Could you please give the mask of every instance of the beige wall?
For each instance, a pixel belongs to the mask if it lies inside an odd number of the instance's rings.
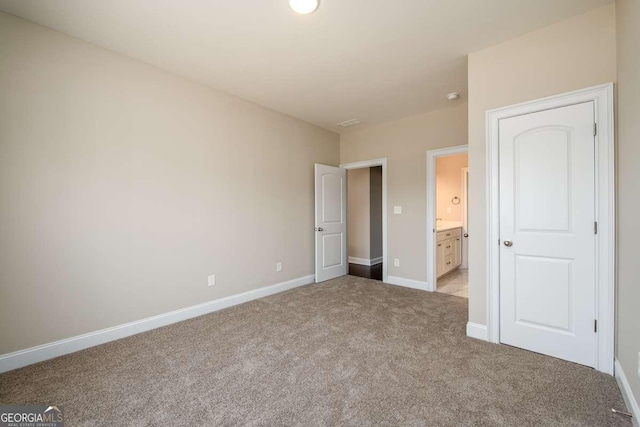
[[[462,210],[463,206],[462,201],[463,178],[462,173],[462,169],[468,166],[468,156],[466,153],[457,155],[437,157],[436,162],[436,215],[444,221],[451,221],[462,222]],[[460,198],[460,203],[456,205],[450,201],[455,197]]]
[[[347,170],[348,177],[347,181],[348,185],[347,193],[348,241],[348,256],[357,258],[370,259],[370,168]]]
[[[382,233],[383,229],[382,222],[382,166],[370,167],[370,255],[371,259],[380,258],[383,256],[383,248]]]
[[[640,348],[640,312],[637,307],[640,300],[640,265],[638,261],[638,243],[640,239],[640,226],[638,220],[638,212],[640,208],[640,193],[637,187],[640,180],[640,170],[637,163],[640,158],[640,47],[640,2],[636,0],[618,0],[616,4],[617,12],[617,55],[618,75],[617,100],[618,144],[617,148],[618,198],[618,268],[617,357],[631,386],[636,401],[640,406],[640,379],[636,373]]]
[[[388,123],[359,131],[353,131],[341,135],[341,163],[345,163],[387,157],[388,237],[388,259],[400,258],[400,267],[394,267],[392,262],[388,262],[388,275],[421,281],[425,281],[427,276],[426,267],[426,150],[466,144],[467,138],[467,104],[457,101],[452,107]],[[393,207],[397,205],[402,206],[402,214],[398,215],[393,214]]]
[[[469,286],[470,299],[469,303],[470,321],[481,324],[486,324],[486,229],[485,152],[486,148],[485,127],[485,111],[492,109],[616,80],[616,60],[615,7],[613,3],[470,55],[468,63],[469,85],[469,168],[470,172],[469,217],[471,234],[469,254],[470,281]]]
[[[313,163],[339,164],[339,139],[338,135],[89,44],[0,13],[0,272],[0,354],[128,322],[313,273]],[[207,288],[207,275],[217,274],[217,286]],[[276,274],[275,262],[282,261],[284,270]]]

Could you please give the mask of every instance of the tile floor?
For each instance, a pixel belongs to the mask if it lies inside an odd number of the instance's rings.
[[[438,279],[437,284],[437,292],[448,294],[461,297],[468,298],[468,269],[458,269]]]

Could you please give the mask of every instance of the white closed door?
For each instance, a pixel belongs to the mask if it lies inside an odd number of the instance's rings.
[[[348,270],[347,255],[347,201],[346,170],[340,168],[318,164],[315,164],[315,242],[316,246],[315,263],[315,277],[316,283],[346,275]]]
[[[578,104],[501,120],[499,125],[500,185],[500,342],[593,367],[596,362],[595,301],[595,171],[594,106],[592,102]]]

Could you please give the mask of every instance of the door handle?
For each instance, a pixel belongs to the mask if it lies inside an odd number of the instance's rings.
[[[463,237],[468,238],[469,234],[468,233],[464,233]]]
[[[505,240],[504,243],[505,246],[510,247],[513,245],[513,242],[509,240]]]
[[[323,228],[322,227],[318,227],[314,230],[321,232],[323,231]]]

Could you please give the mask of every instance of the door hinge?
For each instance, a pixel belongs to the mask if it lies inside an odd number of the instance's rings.
[[[596,220],[594,223],[594,234],[598,234],[598,223]]]
[[[597,321],[598,320],[594,319],[594,332],[597,333]]]
[[[594,133],[594,136],[597,136],[597,123],[594,123],[594,131],[593,129]]]

